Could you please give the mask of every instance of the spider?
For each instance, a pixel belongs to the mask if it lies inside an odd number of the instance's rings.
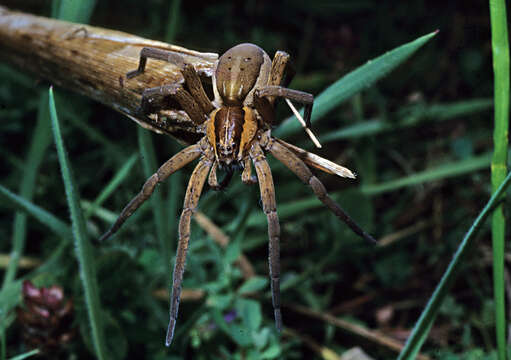
[[[199,159],[188,183],[179,224],[179,238],[174,269],[169,322],[166,339],[167,347],[172,341],[179,308],[181,288],[190,233],[190,223],[206,180],[212,189],[220,189],[227,185],[234,170],[242,170],[241,177],[243,184],[259,183],[263,210],[267,217],[269,241],[269,268],[272,299],[276,328],[280,331],[282,327],[280,292],[280,250],[279,246],[280,228],[276,207],[275,192],[272,174],[265,155],[267,151],[298,176],[333,213],[350,227],[355,233],[372,242],[375,240],[357,225],[336,202],[329,197],[324,186],[310,170],[308,164],[328,173],[353,178],[353,173],[348,169],[271,136],[271,128],[274,116],[273,105],[276,98],[281,97],[305,104],[304,114],[306,129],[309,129],[313,98],[311,94],[280,86],[289,54],[278,51],[273,60],[258,46],[246,43],[235,46],[224,53],[218,60],[213,73],[213,82],[214,101],[208,99],[196,70],[189,64],[181,63],[182,73],[187,90],[180,84],[173,84],[147,89],[142,93],[141,112],[148,114],[167,97],[177,102],[204,135],[197,143],[183,149],[168,160],[145,182],[140,192],[128,203],[112,226],[99,240],[105,240],[117,231],[126,220],[145,201],[150,197],[158,183],[162,182],[175,172],[194,160]],[[178,63],[183,59],[176,58],[176,54],[156,48],[142,48],[138,68],[125,76],[130,79],[144,72],[148,58]],[[226,179],[219,184],[217,177],[217,168],[227,171]],[[257,177],[252,177],[252,163],[255,169]]]

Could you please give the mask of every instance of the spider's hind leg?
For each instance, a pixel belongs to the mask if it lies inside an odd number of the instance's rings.
[[[353,232],[371,243],[376,243],[376,240],[362,229],[333,199],[329,196],[324,186],[301,159],[290,150],[283,145],[269,137],[269,140],[265,147],[272,155],[300,178],[302,182],[310,186],[319,200],[341,220],[347,224]]]

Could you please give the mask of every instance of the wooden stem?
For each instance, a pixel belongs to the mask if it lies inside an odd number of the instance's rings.
[[[150,40],[122,32],[47,18],[10,10],[0,5],[0,59],[20,69],[52,83],[77,92],[102,103],[124,114],[142,126],[158,133],[165,133],[173,136],[184,143],[193,143],[199,138],[196,127],[184,112],[179,109],[164,110],[150,116],[141,116],[137,111],[141,102],[141,95],[144,89],[163,85],[183,82],[180,65],[150,59],[145,73],[129,81],[125,76],[127,72],[137,68],[140,50],[144,47],[155,47],[175,52],[188,64],[192,65],[200,76],[202,81],[208,86],[218,54],[210,53],[202,53],[157,41]]]

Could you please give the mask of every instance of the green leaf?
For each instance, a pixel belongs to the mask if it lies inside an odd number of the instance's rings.
[[[93,250],[87,236],[84,217],[81,209],[79,205],[79,195],[73,175],[69,160],[62,137],[55,104],[54,99],[53,90],[50,86],[49,93],[49,105],[52,124],[52,128],[63,180],[64,186],[72,223],[72,231],[77,255],[80,266],[80,273],[85,296],[90,325],[92,330],[92,336],[97,357],[101,360],[107,358],[106,353],[104,331],[102,321],[102,311],[99,298],[99,293],[95,268]]]
[[[491,31],[494,75],[494,101],[495,105],[494,118],[494,132],[493,136],[494,150],[491,167],[491,175],[492,191],[496,191],[506,176],[507,170],[508,148],[510,80],[510,71],[509,66],[510,62],[506,0],[490,0],[489,5],[490,9]],[[504,267],[506,228],[506,218],[501,204],[494,212],[492,218],[493,277],[496,327],[496,337],[498,360],[506,360],[506,330],[507,326],[506,313]]]
[[[371,196],[391,191],[394,191],[403,187],[410,186],[442,179],[457,176],[486,168],[491,163],[491,154],[487,153],[460,161],[450,162],[404,177],[379,184],[370,184],[361,186],[360,190],[363,193]]]
[[[231,304],[233,299],[233,294],[213,294],[208,297],[206,302],[208,306],[223,310],[227,309]]]
[[[6,285],[0,292],[0,333],[4,331],[8,327],[7,316],[21,301],[21,297],[22,281],[13,281]]]
[[[493,101],[489,99],[473,99],[452,103],[425,105],[415,105],[390,116],[390,118],[397,118],[396,121],[387,121],[384,119],[377,119],[369,120],[353,124],[337,130],[320,135],[321,143],[325,144],[332,141],[357,138],[385,133],[418,125],[427,122],[436,122],[453,119],[469,115],[493,108]]]
[[[241,250],[240,241],[235,240],[230,242],[225,250],[224,261],[227,264],[231,264],[238,259],[241,253]]]
[[[251,331],[255,331],[261,326],[262,320],[261,306],[259,302],[254,300],[240,298],[236,302],[236,306],[237,310],[241,316],[245,327]]]
[[[77,1],[61,0],[57,2],[55,7],[58,8],[58,13],[56,17],[62,20],[70,21],[80,23],[88,23],[92,13],[96,4],[96,0],[83,0]]]
[[[422,313],[404,347],[399,355],[398,360],[410,360],[415,359],[428,335],[430,330],[443,302],[448,294],[449,289],[456,276],[459,267],[465,254],[466,254],[475,240],[477,234],[487,218],[492,212],[495,206],[500,200],[502,195],[511,183],[511,171],[505,179],[505,180],[492,196],[471,226],[469,230],[465,235],[447,269],[443,275],[434,292],[428,301],[426,307]]]
[[[38,172],[48,147],[51,143],[50,121],[47,104],[47,94],[45,93],[40,95],[38,111],[37,123],[33,133],[31,142],[26,161],[20,186],[20,197],[31,200],[33,196]],[[19,259],[23,254],[25,247],[26,232],[27,214],[22,212],[16,212],[13,225],[12,248],[10,256],[11,259],[6,270],[2,287],[13,281],[16,275]]]
[[[28,358],[37,354],[39,354],[39,349],[34,349],[34,350],[27,352],[23,354],[18,355],[11,358],[8,360],[22,360]]]
[[[164,213],[165,215],[161,187],[156,187],[150,198],[157,235],[162,253],[162,264],[170,264],[171,252],[169,245],[168,237],[166,232],[167,228],[165,224]],[[151,132],[138,126],[137,130],[140,153],[145,177],[149,178],[158,168]]]
[[[12,203],[12,204],[31,215],[40,222],[45,225],[56,234],[64,238],[70,238],[71,234],[71,228],[64,222],[45,210],[21,197],[13,193],[9,190],[1,185],[0,186],[0,197],[3,197]]]
[[[246,281],[239,287],[238,292],[240,294],[252,293],[257,292],[267,287],[268,281],[267,277],[255,276],[250,278]]]
[[[137,154],[133,154],[125,163],[114,176],[110,182],[105,186],[103,188],[101,192],[91,204],[87,209],[85,213],[85,217],[87,218],[95,212],[103,203],[103,202],[109,198],[126,178],[130,175],[133,167],[135,165],[138,158]]]
[[[214,308],[211,312],[213,318],[218,327],[231,338],[235,342],[240,346],[244,347],[249,345],[252,341],[248,335],[246,330],[235,324],[227,324],[221,312]]]
[[[321,118],[340,104],[359,92],[371,86],[377,81],[389,73],[395,68],[406,60],[433,37],[438,33],[436,31],[418,38],[413,41],[398,47],[372,60],[341,78],[325,90],[315,98],[311,121],[314,122]],[[301,126],[293,116],[284,121],[274,133],[276,136],[283,137],[288,136],[300,130]]]
[[[281,351],[281,350],[278,344],[276,343],[272,343],[272,345],[266,350],[261,354],[261,359],[272,359],[276,358],[280,355]]]

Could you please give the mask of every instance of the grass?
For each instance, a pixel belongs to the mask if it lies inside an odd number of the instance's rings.
[[[492,191],[496,192],[507,173],[509,106],[510,87],[509,82],[509,47],[507,29],[506,1],[492,0],[490,4],[494,77],[494,102],[495,106],[494,125],[494,150],[491,167]],[[506,221],[502,205],[494,211],[492,218],[493,274],[496,327],[497,351],[499,360],[507,359],[506,342],[506,330],[507,326],[505,300],[504,258],[505,248]]]
[[[462,264],[464,258],[473,245],[477,234],[487,218],[494,212],[497,205],[502,200],[502,196],[511,182],[511,173],[509,173],[475,220],[461,242],[448,268],[442,277],[434,292],[416,324],[405,346],[400,354],[398,359],[415,359],[427,337],[430,331],[436,316],[438,315],[441,304],[445,299],[452,284],[455,281],[459,268]],[[504,347],[504,355],[505,353],[505,345]]]
[[[103,316],[100,302],[96,271],[93,250],[87,234],[84,216],[79,203],[79,194],[62,137],[52,88],[49,88],[49,105],[52,128],[63,179],[66,196],[70,212],[72,226],[72,230],[77,256],[80,267],[80,275],[84,290],[89,319],[96,356],[101,360],[107,358],[102,316]]]

